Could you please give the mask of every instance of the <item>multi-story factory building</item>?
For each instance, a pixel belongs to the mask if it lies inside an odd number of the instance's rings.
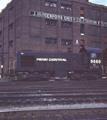
[[[87,0],[12,0],[2,11],[0,14],[0,55],[1,55],[0,59],[2,59],[3,69],[4,73],[9,73],[9,69],[10,69],[15,66],[14,65],[16,58],[16,52],[22,50],[43,51],[59,51],[66,52],[69,47],[73,52],[78,52],[80,48],[81,44],[87,47],[95,47],[103,49],[107,47],[107,7],[105,6],[93,4],[91,3]]]

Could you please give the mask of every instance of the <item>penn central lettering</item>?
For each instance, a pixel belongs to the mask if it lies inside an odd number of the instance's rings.
[[[92,20],[84,18],[75,17],[69,16],[59,15],[55,14],[47,13],[40,11],[38,11],[30,10],[29,14],[30,12],[30,16],[38,17],[42,17],[50,19],[58,20],[58,19],[63,21],[76,22],[82,23],[85,24],[89,24],[94,25],[107,27],[107,22],[101,21]]]
[[[62,61],[66,62],[67,61],[66,58],[36,58],[36,61]]]

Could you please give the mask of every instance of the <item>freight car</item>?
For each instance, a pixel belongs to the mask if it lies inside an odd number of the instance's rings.
[[[49,79],[52,77],[61,77],[59,78],[66,77],[72,79],[90,79],[97,78],[101,76],[102,58],[102,50],[97,48],[82,48],[79,53],[72,53],[71,51],[63,52],[34,52],[29,50],[17,51],[16,56],[16,60],[15,64],[14,73],[18,78],[19,79],[41,79],[41,78],[45,79]]]

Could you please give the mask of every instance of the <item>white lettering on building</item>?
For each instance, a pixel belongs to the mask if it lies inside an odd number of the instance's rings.
[[[101,21],[92,20],[84,18],[75,17],[71,16],[67,16],[54,14],[42,12],[43,11],[38,11],[30,10],[30,17],[31,16],[35,17],[33,16],[38,17],[42,17],[55,20],[59,20],[73,22],[77,22],[85,24],[89,24],[94,25],[107,27],[107,22]],[[32,15],[31,13],[32,11],[33,13]]]

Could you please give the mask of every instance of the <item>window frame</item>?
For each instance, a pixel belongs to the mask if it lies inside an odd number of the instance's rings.
[[[80,7],[80,17],[83,17],[84,19],[84,7]],[[83,14],[82,15],[82,13],[83,13]]]
[[[13,10],[13,6],[11,6],[9,10],[10,15],[11,14]]]
[[[72,28],[72,22],[65,21],[61,21],[61,26],[64,27],[68,28]],[[65,25],[64,26],[64,24],[65,24]]]
[[[0,36],[2,36],[2,29],[0,32]]]
[[[80,34],[83,35],[85,34],[85,24],[81,23],[80,26]]]
[[[53,26],[57,26],[57,20],[49,19],[45,19],[45,24],[48,25]]]
[[[45,40],[45,44],[57,44],[57,38],[50,38],[46,37]]]
[[[100,31],[101,33],[101,27],[99,26],[91,25],[91,37],[92,36],[100,37],[101,36]],[[94,32],[97,31],[100,30],[98,33],[96,32],[96,34],[93,34],[93,32],[94,30]],[[94,28],[92,28],[93,26]],[[99,28],[99,29],[98,30],[98,28]],[[93,29],[93,31],[92,30]]]
[[[9,43],[9,47],[12,47],[13,45],[13,40],[10,40]]]
[[[72,8],[72,5],[70,4],[61,3],[61,9],[66,10],[70,10],[71,12]],[[69,8],[68,9],[68,7],[69,7]]]
[[[45,6],[47,7],[51,7],[56,8],[57,6],[57,2],[48,0],[45,0]],[[48,3],[48,4],[47,5],[47,3]]]
[[[72,45],[72,39],[61,39],[61,45]],[[68,42],[68,43],[67,44],[67,42]]]
[[[13,23],[9,24],[9,30],[12,30],[13,28]]]

